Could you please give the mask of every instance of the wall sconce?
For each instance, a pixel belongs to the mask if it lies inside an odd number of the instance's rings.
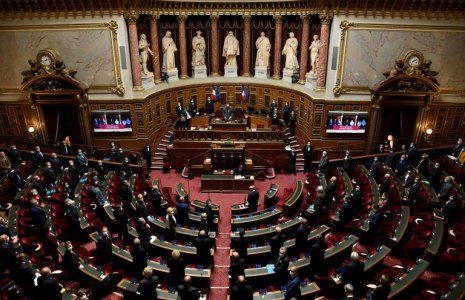
[[[426,134],[424,138],[426,142],[427,141],[428,141],[433,131],[431,130],[433,129],[428,128],[426,131]]]
[[[31,126],[31,127],[28,128],[28,130],[31,134],[32,138],[37,138],[37,135],[35,133],[35,128]]]

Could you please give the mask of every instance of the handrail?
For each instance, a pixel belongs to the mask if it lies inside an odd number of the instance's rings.
[[[208,150],[188,160],[188,165],[190,168],[192,164],[204,156],[211,153],[211,150]]]
[[[159,130],[158,130],[155,138],[156,139],[152,140],[156,142],[160,133],[162,128],[164,127],[168,120],[168,118],[166,118],[164,122],[161,126]]]
[[[249,155],[256,159],[260,162],[262,162],[265,166],[265,168],[268,168],[269,164],[269,161],[257,155],[252,153],[247,150],[245,150],[246,155],[246,159],[248,154]]]

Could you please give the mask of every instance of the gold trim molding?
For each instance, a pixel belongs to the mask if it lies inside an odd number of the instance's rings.
[[[338,96],[342,94],[350,93],[359,94],[370,94],[370,86],[348,86],[344,85],[343,80],[345,62],[348,40],[348,31],[352,29],[356,30],[363,29],[370,29],[381,30],[383,29],[391,31],[403,31],[407,30],[420,31],[443,31],[441,32],[450,31],[461,32],[465,33],[465,26],[440,26],[418,25],[402,25],[388,24],[366,23],[359,23],[349,22],[346,20],[342,20],[339,26],[341,30],[340,35],[340,50],[339,50],[337,67],[336,80],[333,90],[334,95]],[[463,89],[441,88],[441,94],[457,94],[458,91],[463,91]]]

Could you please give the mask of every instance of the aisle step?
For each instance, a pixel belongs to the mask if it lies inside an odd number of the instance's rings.
[[[173,131],[168,131],[168,133],[172,135],[173,133]]]
[[[294,144],[296,145],[290,145],[291,148],[297,148],[301,146],[298,144]]]
[[[161,156],[154,156],[152,159],[153,161],[158,160],[163,160],[163,157]]]
[[[170,142],[169,139],[162,139],[162,142],[170,144],[168,143]]]
[[[163,160],[155,160],[157,161],[152,161],[152,165],[163,165]]]
[[[159,147],[166,147],[170,145],[162,143],[161,143],[160,142]]]
[[[303,161],[306,159],[302,158],[296,158],[296,161]]]
[[[158,151],[166,152],[168,150],[165,148],[157,148],[157,152]]]
[[[162,156],[167,156],[167,153],[165,152],[156,152],[155,155]]]
[[[172,135],[165,135],[164,137],[169,139],[171,136]]]
[[[153,166],[152,164],[152,169],[157,170],[163,170],[163,166],[162,165],[160,166]]]

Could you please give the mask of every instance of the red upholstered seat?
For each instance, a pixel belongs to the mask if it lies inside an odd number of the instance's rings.
[[[344,230],[349,234],[357,234],[358,230],[361,225],[361,221],[359,219],[355,220],[354,218],[349,224],[345,226]]]
[[[257,124],[257,128],[262,129],[265,127],[264,124]]]
[[[448,249],[447,252],[442,254],[440,258],[440,262],[443,269],[450,272],[457,273],[461,270],[462,270],[465,262],[465,255],[462,253]]]
[[[266,172],[264,171],[258,171],[258,180],[263,181],[265,180],[265,176]]]
[[[380,282],[380,279],[382,275],[386,275],[390,280],[391,281],[392,281],[397,277],[401,275],[401,273],[402,272],[391,269],[382,269],[376,274],[375,279],[378,282]]]
[[[404,244],[404,255],[409,258],[414,259],[418,258],[421,254],[425,251],[427,244],[426,242],[417,238],[414,239],[410,241],[409,241]]]

